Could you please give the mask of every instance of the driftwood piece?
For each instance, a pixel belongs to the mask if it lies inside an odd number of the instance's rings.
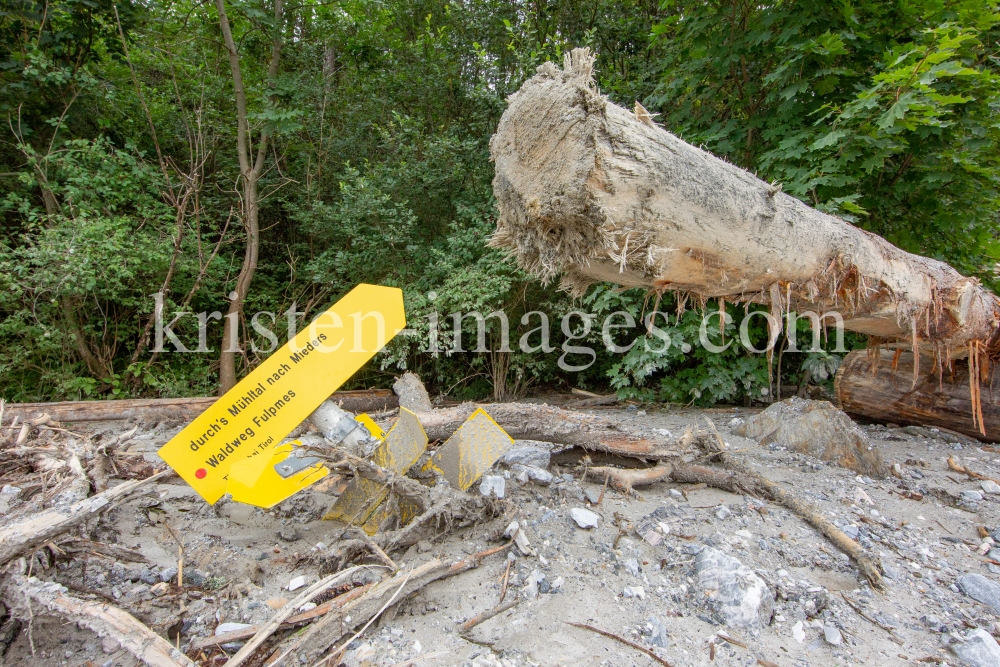
[[[329,589],[347,581],[357,572],[364,568],[364,566],[357,566],[323,578],[311,586],[304,592],[292,601],[286,604],[262,627],[255,633],[253,637],[228,660],[223,667],[238,667],[258,649],[274,632],[278,630],[287,619],[292,616],[294,611],[314,598]]]
[[[96,516],[114,503],[137,490],[173,473],[173,470],[167,470],[142,480],[137,480],[123,483],[102,493],[87,498],[67,507],[50,509],[37,514],[31,518],[0,529],[0,566],[32,549],[43,545],[62,533]]]
[[[310,610],[293,615],[284,620],[278,629],[287,629],[316,619],[342,607],[352,601],[357,599],[369,590],[375,583],[370,583],[357,587]],[[245,640],[253,637],[266,627],[262,625],[233,631],[196,640],[191,646],[191,650],[200,650],[237,641]]]
[[[137,659],[150,667],[196,667],[196,664],[145,625],[126,612],[104,602],[98,603],[90,602],[69,594],[65,587],[53,582],[43,582],[35,578],[14,574],[7,577],[2,586],[3,599],[16,615],[26,622],[41,614],[51,614],[95,632],[99,636],[112,638]]]
[[[568,625],[586,629],[612,639],[646,654],[665,667],[671,667],[671,664],[666,660],[660,657],[651,650],[616,634],[584,623],[574,622],[567,622]]]
[[[482,405],[468,403],[450,408],[437,409],[417,414],[429,439],[445,440],[460,427],[476,409],[483,408],[514,440],[536,440],[574,446],[621,456],[660,460],[674,459],[681,454],[681,450],[653,430],[636,427],[626,427],[604,417],[571,411],[545,405],[518,403],[498,403]]]
[[[579,295],[594,282],[611,281],[622,285],[769,304],[775,316],[794,311],[842,312],[846,329],[962,357],[974,341],[993,351],[997,346],[1000,301],[973,278],[964,277],[944,262],[907,253],[877,236],[810,207],[742,169],[682,141],[641,115],[613,104],[595,88],[592,72],[594,58],[586,48],[567,53],[563,70],[548,62],[510,98],[489,148],[497,169],[493,183],[499,214],[492,244],[511,253],[521,267],[545,280],[562,275],[564,286]]]
[[[191,398],[111,400],[107,401],[72,401],[68,402],[7,404],[8,416],[18,415],[24,421],[44,411],[60,422],[116,420],[135,418],[150,421],[168,420],[189,421],[198,416],[214,403],[219,397],[197,397]],[[353,412],[371,412],[398,407],[398,399],[391,391],[382,389],[363,390],[334,392],[329,398],[346,410]]]
[[[395,600],[402,600],[431,583],[440,579],[456,575],[477,567],[484,558],[509,548],[509,544],[474,554],[462,560],[452,563],[436,559],[377,583],[361,597],[344,606],[335,614],[329,614],[305,630],[293,644],[285,649],[275,658],[267,663],[273,667],[279,667],[283,665],[313,664],[332,646],[350,635],[349,628],[362,626],[383,608],[385,602],[395,596]],[[350,619],[348,626],[346,619],[349,615]]]
[[[404,408],[416,413],[428,411],[433,407],[428,393],[424,385],[418,376],[411,372],[407,371],[393,383],[393,391],[398,397],[399,407]]]
[[[459,633],[463,634],[469,632],[476,626],[498,615],[507,611],[520,604],[524,599],[516,597],[504,603],[502,602],[495,607],[485,611],[469,619],[459,626]]]
[[[650,468],[626,469],[607,466],[593,467],[587,469],[587,474],[609,482],[613,488],[629,495],[633,493],[633,487],[647,485],[671,479],[673,471],[672,465],[661,462]]]
[[[930,426],[947,429],[987,442],[1000,442],[1000,386],[992,370],[984,377],[980,403],[985,435],[974,425],[968,360],[955,360],[950,368],[946,363],[943,372],[936,362],[922,358],[914,386],[913,354],[901,351],[897,356],[892,350],[883,350],[876,356],[869,356],[868,351],[858,350],[847,354],[835,376],[834,394],[845,412],[875,421]]]
[[[986,476],[972,470],[956,461],[953,456],[948,456],[947,463],[949,468],[954,471],[967,475],[969,479],[982,480],[988,480],[1000,485],[1000,483],[997,479]]]

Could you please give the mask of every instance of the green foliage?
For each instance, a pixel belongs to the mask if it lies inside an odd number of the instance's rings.
[[[961,271],[993,281],[986,261],[999,258],[995,230],[1000,165],[995,147],[1000,134],[996,111],[1000,102],[1000,61],[996,58],[999,14],[996,1],[869,1],[834,5],[792,1],[768,5],[668,2],[672,16],[654,27],[665,52],[661,85],[649,104],[662,112],[672,130],[768,180],[780,181],[785,192],[879,234],[907,250],[948,261]]]
[[[598,285],[581,302],[535,283],[486,244],[496,224],[488,143],[508,97],[543,62],[582,44],[595,49],[597,84],[618,104],[643,100],[677,134],[783,185],[785,192],[886,236],[907,249],[950,261],[962,270],[990,279],[986,264],[1000,258],[995,232],[997,201],[997,11],[995,0],[883,0],[823,5],[796,0],[763,5],[683,0],[549,0],[529,6],[488,0],[467,3],[341,0],[290,5],[278,26],[270,0],[243,0],[226,4],[242,67],[252,140],[265,130],[273,138],[261,182],[259,259],[243,314],[275,313],[273,329],[284,342],[284,315],[294,303],[306,322],[361,281],[402,287],[412,336],[400,337],[351,381],[353,386],[387,385],[403,368],[418,371],[433,389],[463,398],[510,397],[538,384],[614,389],[629,398],[695,403],[766,401],[779,382],[797,383],[806,367],[819,380],[837,357],[823,352],[755,354],[739,344],[737,323],[725,325],[726,350],[716,355],[701,344],[698,309],[677,316],[675,296],[663,295],[652,335],[641,324],[657,297]],[[213,2],[124,3],[113,0],[12,0],[0,12],[0,119],[9,135],[0,145],[0,396],[13,400],[213,394],[222,324],[210,319],[206,353],[155,352],[143,337],[157,292],[168,282],[164,314],[224,312],[247,247],[241,220],[233,84]],[[477,353],[474,321],[463,322],[462,352],[451,351],[455,331],[450,312],[506,313],[511,352],[498,352],[502,330],[497,317],[486,320],[487,353]],[[552,352],[526,354],[518,348],[525,315],[541,309],[550,316]],[[596,350],[586,371],[565,371],[591,357],[561,348],[586,325],[575,315],[568,334],[559,327],[562,316],[579,309],[595,313],[589,333],[571,343]],[[243,318],[241,373],[260,362],[269,344]],[[609,330],[610,341],[628,352],[608,351],[601,324],[616,311],[628,312],[638,326]],[[196,347],[195,315],[187,315],[173,330],[191,348]],[[285,35],[279,72],[267,73],[273,34]],[[755,316],[747,334],[759,350],[768,339],[763,318]],[[722,343],[716,314],[706,332],[710,344]],[[437,316],[438,350],[428,343]],[[744,313],[730,304],[726,310],[739,323]]]
[[[709,405],[719,402],[747,402],[751,400],[765,400],[771,391],[767,356],[747,350],[737,339],[744,312],[728,304],[724,335],[720,332],[718,311],[688,310],[678,314],[675,295],[665,296],[659,303],[656,317],[652,318],[654,302],[635,289],[618,296],[607,287],[596,287],[585,298],[603,318],[615,311],[628,312],[638,323],[643,334],[618,347],[631,347],[609,370],[612,385],[623,398],[686,404]],[[751,318],[747,331],[750,342],[757,349],[763,350],[769,340],[764,318]],[[702,344],[702,321],[707,317],[704,334],[710,345],[726,348],[720,353],[713,352]],[[623,317],[613,323],[625,322]]]

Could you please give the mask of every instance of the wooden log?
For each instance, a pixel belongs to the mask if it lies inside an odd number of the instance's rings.
[[[610,102],[593,86],[593,58],[587,48],[567,52],[563,69],[545,62],[509,101],[490,146],[497,170],[493,185],[500,216],[491,244],[509,252],[524,269],[545,280],[562,275],[564,287],[579,295],[592,283],[606,281],[650,289],[769,304],[776,319],[789,310],[842,313],[846,329],[956,357],[966,355],[973,343],[994,353],[999,346],[1000,301],[973,278],[964,277],[944,262],[907,253],[877,236],[810,207],[742,169],[690,145],[655,125],[643,110],[629,111]],[[775,339],[783,326],[778,318],[771,331]]]
[[[91,630],[101,637],[110,637],[128,651],[138,660],[150,667],[197,667],[195,663],[164,639],[128,613],[104,602],[90,602],[69,594],[66,588],[54,582],[44,582],[34,578],[15,574],[7,577],[0,588],[4,600],[19,618],[27,622],[40,615],[53,615]]]
[[[518,403],[498,403],[482,405],[469,403],[454,407],[437,409],[417,414],[429,439],[445,440],[461,426],[476,409],[482,408],[515,440],[535,440],[573,446],[627,457],[663,460],[677,458],[681,453],[681,448],[653,430],[637,427],[627,427],[601,416],[571,411],[545,405]]]
[[[913,354],[901,351],[894,366],[894,351],[884,350],[873,360],[864,349],[847,354],[835,378],[834,393],[842,409],[847,413],[875,421],[938,427],[948,429],[987,442],[1000,442],[1000,382],[996,382],[992,369],[982,383],[980,391],[981,406],[985,435],[974,425],[968,360],[953,360],[951,369],[946,363],[943,374],[938,372],[932,359],[922,358],[915,386],[913,380]]]
[[[193,398],[137,399],[102,401],[77,401],[46,403],[7,404],[5,415],[9,418],[19,414],[21,420],[32,418],[41,413],[48,413],[55,420],[61,422],[116,420],[135,418],[151,421],[167,420],[190,421],[202,413],[216,401],[219,397],[197,397]],[[390,390],[380,389],[333,392],[330,398],[347,410],[353,412],[372,412],[398,407],[398,399]]]
[[[115,502],[124,498],[137,490],[173,473],[173,470],[166,470],[145,479],[125,482],[113,488],[80,501],[68,507],[48,509],[20,522],[3,527],[0,531],[0,566],[30,550],[45,544],[57,536],[93,517],[97,516]]]

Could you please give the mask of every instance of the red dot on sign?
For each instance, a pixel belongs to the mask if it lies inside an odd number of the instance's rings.
[[[198,469],[195,474],[196,478],[201,479],[205,478],[208,472],[204,469]]]

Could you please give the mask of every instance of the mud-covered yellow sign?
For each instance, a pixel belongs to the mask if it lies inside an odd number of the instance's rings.
[[[159,450],[159,455],[209,503],[215,503],[226,491],[228,474],[232,463],[254,455],[267,454],[270,460],[274,446],[370,359],[406,325],[401,289],[362,284],[354,289],[266,360]]]

